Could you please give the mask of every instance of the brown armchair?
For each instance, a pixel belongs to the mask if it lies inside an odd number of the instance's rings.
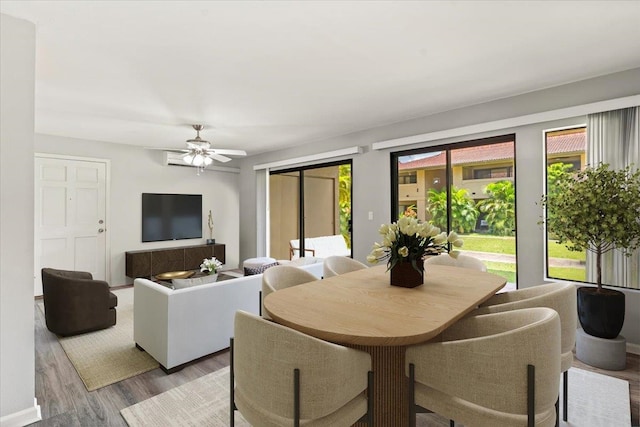
[[[53,333],[64,336],[74,335],[106,328],[116,324],[116,315],[117,297],[109,291],[109,286],[106,281],[94,280],[89,272],[66,271],[47,268],[41,270],[42,276],[43,292],[46,324],[48,329]]]

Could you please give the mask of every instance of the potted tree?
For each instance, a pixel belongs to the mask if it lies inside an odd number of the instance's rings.
[[[596,264],[596,287],[579,287],[578,292],[578,317],[583,330],[590,335],[609,339],[617,337],[624,323],[625,300],[622,292],[602,287],[602,255],[614,249],[620,249],[627,257],[640,246],[640,170],[634,172],[630,166],[620,170],[610,170],[608,164],[601,164],[596,167],[589,167],[575,173],[564,172],[556,175],[553,190],[542,198],[542,205],[547,208],[547,228],[557,237],[558,243],[566,245],[569,250],[578,251],[586,250],[595,254]]]

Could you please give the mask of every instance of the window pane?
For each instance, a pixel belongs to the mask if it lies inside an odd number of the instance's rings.
[[[270,204],[270,256],[279,259],[294,259],[299,257],[316,255],[313,242],[307,239],[325,236],[343,235],[347,248],[351,248],[351,163],[347,162],[285,171],[271,174],[269,194]],[[323,248],[323,256],[327,256],[327,248]],[[303,188],[303,198],[299,196]],[[344,249],[339,253],[344,256]]]
[[[397,199],[398,216],[413,215],[420,220],[430,222],[444,231],[448,231],[448,225],[463,237],[464,243],[462,250],[484,262],[490,271],[503,276],[515,287],[516,277],[515,248],[515,188],[513,184],[514,166],[514,141],[510,135],[488,142],[480,142],[475,145],[449,149],[450,164],[447,168],[447,151],[440,149],[426,149],[422,152],[404,155],[400,152],[397,156]],[[409,179],[412,175],[416,177],[414,182]],[[447,169],[451,176],[447,179]]]
[[[546,174],[547,194],[551,194],[556,190],[554,185],[559,175],[582,169],[586,166],[586,128],[577,128],[559,131],[546,132],[547,169]],[[547,276],[551,278],[562,279],[574,281],[586,281],[586,271],[585,267],[586,257],[586,251],[569,251],[564,244],[558,244],[553,230],[547,228]]]
[[[299,248],[299,197],[300,171],[286,173],[270,175],[269,193],[270,213],[270,256],[277,259],[290,259],[290,242],[293,248]],[[293,256],[298,257],[300,251],[294,251]]]
[[[398,157],[398,210],[399,216],[412,215],[423,221],[433,220],[433,210],[438,208],[442,214],[439,219],[445,218],[445,229],[446,227],[446,196],[440,200],[437,208],[434,206],[429,210],[427,201],[430,193],[439,192],[444,188],[446,181],[446,153],[442,151],[436,151]]]
[[[309,169],[304,171],[304,203],[305,237],[307,238],[334,235],[339,233],[339,210],[338,206],[339,180],[338,182],[339,174],[338,166],[332,166],[323,168]]]
[[[488,271],[503,276],[512,284],[516,284],[516,269],[515,208],[515,187],[513,181],[514,159],[514,141],[487,144],[451,150],[452,170],[451,204],[452,226],[453,230],[461,234],[464,241],[462,252],[480,259],[487,265]],[[464,173],[464,168],[473,170],[473,176]],[[482,163],[482,165],[466,166],[470,163]]]

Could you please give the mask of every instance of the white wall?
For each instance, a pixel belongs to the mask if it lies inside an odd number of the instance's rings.
[[[211,208],[214,219],[214,237],[217,243],[224,243],[226,247],[226,268],[237,268],[239,261],[239,174],[207,170],[198,177],[195,168],[164,165],[163,152],[146,150],[140,147],[46,135],[35,134],[35,151],[39,153],[107,159],[110,161],[110,192],[108,217],[106,227],[110,244],[110,285],[115,286],[133,282],[125,274],[125,252],[133,250],[182,246],[204,244],[209,235],[207,224],[208,212]],[[174,241],[141,243],[141,193],[153,193],[203,194],[203,238]]]
[[[250,157],[241,161],[241,187],[243,194],[240,204],[242,229],[240,255],[241,259],[255,256],[259,242],[256,230],[257,216],[264,213],[257,209],[254,165],[319,153],[357,145],[365,147],[365,154],[353,156],[353,242],[354,258],[364,261],[378,235],[377,230],[380,224],[390,220],[390,150],[373,151],[370,146],[374,142],[477,124],[640,94],[640,68],[636,69],[553,88],[381,127],[321,141],[316,141],[294,148]],[[544,282],[543,232],[537,223],[542,212],[536,204],[543,192],[543,180],[544,166],[542,130],[551,128],[585,123],[584,116],[547,122],[402,147],[401,150],[512,133],[516,133],[516,159],[518,287],[527,287]],[[640,325],[631,321],[640,318],[640,292],[631,290],[627,294],[627,320],[623,333],[631,343],[640,344]],[[368,212],[373,212],[374,221],[368,221]]]
[[[34,403],[35,390],[34,343],[33,260],[33,212],[34,206],[33,189],[34,99],[35,75],[35,28],[33,24],[1,14],[0,32],[0,254],[0,426],[24,425],[39,420],[39,409]]]

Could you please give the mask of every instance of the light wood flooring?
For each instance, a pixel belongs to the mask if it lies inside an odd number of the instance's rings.
[[[55,335],[46,329],[43,313],[34,304],[35,322],[35,385],[37,402],[41,407],[43,420],[32,426],[83,427],[127,426],[119,411],[122,409],[229,365],[229,352],[225,350],[197,362],[172,375],[167,375],[158,368],[151,371],[92,392],[88,392],[76,372],[59,343]],[[609,375],[629,381],[631,401],[632,425],[636,426],[640,425],[639,417],[640,407],[640,356],[627,354],[627,369],[623,371],[605,371],[591,367],[575,360],[574,367]]]

